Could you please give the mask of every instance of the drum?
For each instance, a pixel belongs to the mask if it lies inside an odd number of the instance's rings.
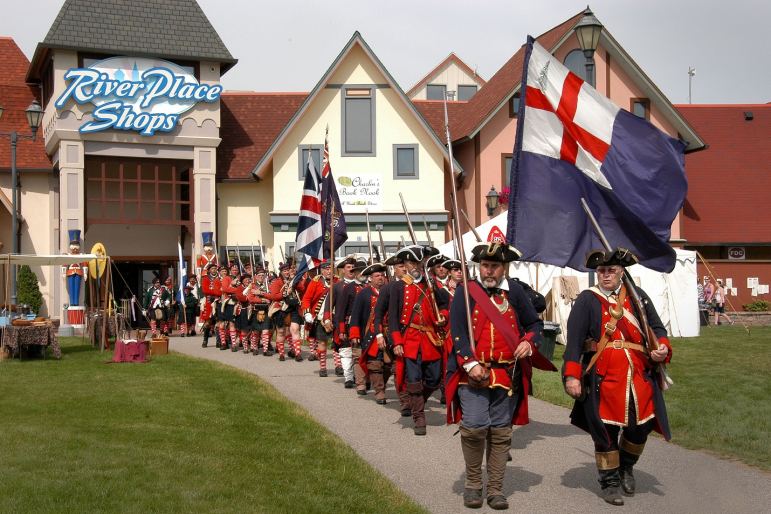
[[[68,324],[78,328],[84,327],[85,323],[85,306],[70,306],[67,310],[67,320]]]

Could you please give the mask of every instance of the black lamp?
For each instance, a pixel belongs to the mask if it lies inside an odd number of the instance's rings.
[[[588,6],[583,13],[583,16],[574,29],[582,50],[586,58],[586,75],[587,81],[594,87],[593,72],[594,64],[593,57],[598,45],[603,26],[595,16]]]
[[[499,194],[493,185],[488,192],[486,196],[486,204],[488,216],[491,217],[499,205]]]

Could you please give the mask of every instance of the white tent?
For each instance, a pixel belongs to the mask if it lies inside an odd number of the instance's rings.
[[[677,259],[674,271],[668,274],[655,271],[640,265],[633,266],[629,270],[635,280],[651,298],[662,321],[671,336],[680,337],[697,337],[700,329],[697,290],[696,252],[676,249]],[[576,285],[578,291],[588,288],[589,274],[571,269],[529,262],[515,262],[510,265],[509,275],[527,283],[548,298],[551,292],[550,319],[559,323],[562,330],[559,340],[564,343],[567,319],[572,305],[569,293],[567,299],[562,296]],[[507,211],[475,228],[482,240],[486,240],[492,227],[497,225],[505,234],[507,227]],[[470,231],[462,235],[467,258],[471,256],[471,250],[477,243],[474,233]],[[442,253],[449,256],[455,256],[455,250],[452,241],[438,247]],[[575,279],[565,279],[561,277],[575,277]],[[564,286],[573,284],[566,290]]]

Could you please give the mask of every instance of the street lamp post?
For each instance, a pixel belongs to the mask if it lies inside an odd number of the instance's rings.
[[[593,87],[595,87],[595,82],[593,74],[594,65],[593,56],[597,48],[603,27],[588,6],[583,13],[583,16],[574,29],[582,50],[586,58],[586,81]]]
[[[33,100],[32,104],[25,111],[27,120],[31,130],[31,134],[20,134],[16,131],[6,132],[0,132],[0,135],[9,137],[11,142],[11,177],[12,199],[12,254],[19,254],[18,198],[19,181],[16,160],[16,153],[18,141],[26,139],[34,141],[42,119],[43,111],[37,100]],[[16,269],[14,265],[10,271],[11,275],[11,303],[16,305]],[[0,105],[0,119],[5,111]]]

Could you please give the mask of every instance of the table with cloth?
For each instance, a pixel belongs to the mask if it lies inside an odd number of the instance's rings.
[[[21,347],[26,346],[44,346],[44,352],[50,346],[56,359],[61,359],[61,350],[58,339],[57,329],[47,323],[46,325],[36,325],[18,326],[8,325],[3,328],[2,345],[8,348],[13,356],[18,351],[21,358]]]

